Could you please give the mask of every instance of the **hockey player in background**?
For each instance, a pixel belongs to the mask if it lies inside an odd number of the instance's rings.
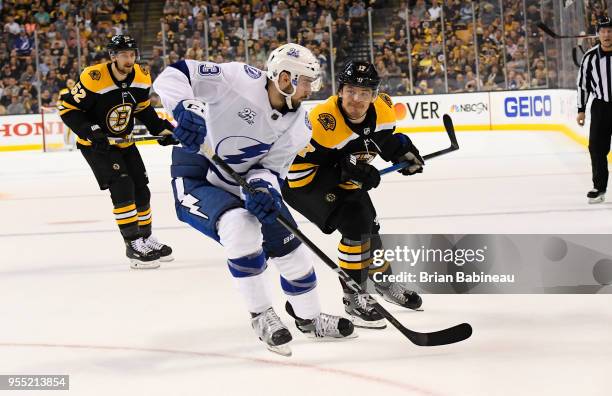
[[[154,82],[154,88],[166,109],[173,114],[178,124],[173,133],[183,146],[173,148],[171,175],[178,218],[224,246],[228,267],[252,317],[251,322],[257,335],[271,351],[284,355],[290,355],[289,343],[293,336],[275,312],[265,289],[264,272],[269,262],[275,264],[281,274],[280,283],[287,298],[286,309],[292,315],[299,330],[313,337],[345,338],[353,335],[353,325],[348,319],[321,313],[313,261],[317,258],[297,238],[276,221],[279,212],[296,226],[281,198],[279,184],[285,177],[289,166],[298,152],[306,146],[311,136],[311,127],[305,110],[300,105],[320,84],[319,63],[309,50],[296,44],[286,44],[272,51],[267,62],[267,74],[246,64],[235,62],[219,64],[189,60],[182,60],[166,68]],[[200,153],[201,145],[214,149],[215,153],[244,178],[257,192],[253,195],[241,189],[233,179]]]
[[[172,124],[158,116],[150,104],[149,93],[151,82],[150,75],[137,64],[138,50],[136,43],[130,36],[117,35],[112,37],[107,47],[112,61],[85,68],[71,90],[62,94],[58,109],[63,122],[78,136],[77,146],[92,170],[101,190],[108,189],[114,206],[113,212],[126,246],[126,254],[134,269],[159,268],[159,261],[172,261],[170,247],[159,242],[152,234],[152,218],[147,173],[140,154],[134,143],[110,144],[108,137],[127,137],[132,133],[135,117],[141,120],[153,135],[166,134],[158,143],[165,145],[177,143],[171,135]]]
[[[379,171],[369,163],[379,154],[384,160],[396,163],[407,161],[410,165],[401,170],[402,175],[410,175],[422,172],[424,162],[417,149],[405,134],[394,134],[396,120],[392,102],[389,96],[378,92],[380,79],[374,66],[367,62],[348,61],[339,76],[339,90],[337,95],[331,97],[311,110],[309,115],[313,130],[312,138],[307,148],[297,156],[289,171],[287,181],[282,191],[285,201],[329,235],[337,229],[342,235],[338,250],[339,266],[365,289],[369,270],[371,279],[376,271],[387,275],[391,274],[391,268],[388,262],[377,268],[372,267],[372,252],[382,247],[376,213],[368,191],[380,185]],[[344,293],[343,303],[355,326],[369,328],[385,328],[386,324],[382,315],[372,308],[366,295],[357,295],[341,280]],[[420,296],[397,283],[374,282],[376,291],[388,301],[411,309],[418,309],[422,303]]]
[[[72,130],[67,126],[64,130],[64,143],[67,148],[72,152],[76,147],[76,139],[75,135]],[[56,106],[58,109],[62,105],[62,101],[61,97],[66,94],[68,94],[73,88],[76,82],[72,79],[67,79],[66,83],[66,87],[60,90],[58,96],[58,100]]]

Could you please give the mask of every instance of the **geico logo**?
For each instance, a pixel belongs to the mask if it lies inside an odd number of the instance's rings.
[[[451,105],[450,111],[453,112],[475,112],[479,114],[483,112],[484,111],[488,111],[488,107],[485,103],[481,102],[477,103],[469,104],[461,104]]]
[[[439,106],[438,102],[431,101],[427,102],[418,102],[413,104],[407,103],[397,103],[393,106],[398,120],[401,120],[405,118],[408,113],[412,119],[432,119],[434,118],[439,119],[440,117],[437,111],[438,111]]]
[[[504,109],[507,117],[523,117],[536,116],[534,117],[548,116],[552,116],[552,101],[550,95],[543,96],[532,96],[510,97],[506,98],[504,102]]]
[[[42,123],[38,122],[39,123],[27,123],[5,124],[0,125],[0,136],[4,137],[19,136],[41,135],[43,130]],[[63,134],[64,130],[64,124],[60,121],[45,122],[45,135],[58,134]]]

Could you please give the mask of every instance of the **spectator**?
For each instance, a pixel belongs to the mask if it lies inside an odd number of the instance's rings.
[[[23,103],[19,100],[19,96],[15,95],[11,97],[11,101],[7,108],[7,114],[10,115],[25,114],[26,112],[26,108],[25,108]]]

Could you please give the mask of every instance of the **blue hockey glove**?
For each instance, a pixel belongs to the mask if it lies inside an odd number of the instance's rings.
[[[175,138],[179,141],[186,150],[191,153],[198,153],[200,146],[204,141],[207,133],[206,123],[204,117],[204,104],[196,100],[189,99],[180,102],[173,111],[173,115],[178,124],[174,129],[173,133]]]
[[[268,182],[262,179],[257,178],[250,181],[249,184],[251,186],[256,190],[254,194],[250,194],[247,190],[243,190],[245,197],[245,208],[259,220],[263,224],[270,224],[274,222],[278,216],[281,206],[282,198],[279,192]]]

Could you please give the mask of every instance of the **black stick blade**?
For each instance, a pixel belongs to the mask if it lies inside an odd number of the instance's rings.
[[[473,331],[471,325],[467,323],[464,323],[439,331],[428,333],[421,333],[406,329],[402,331],[406,337],[410,339],[416,346],[436,346],[447,345],[463,341],[467,339],[471,336]]]
[[[459,147],[459,146],[455,133],[454,125],[452,119],[448,114],[444,114],[443,117],[443,123],[448,135],[451,142],[451,146],[456,149],[460,148]]]

